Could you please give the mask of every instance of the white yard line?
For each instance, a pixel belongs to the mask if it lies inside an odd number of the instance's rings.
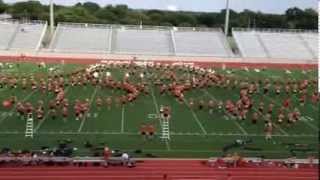
[[[49,115],[49,111],[48,111],[45,116],[43,120],[41,120],[41,122],[37,124],[36,128],[34,128],[34,133],[36,133],[41,127],[44,122],[45,122]],[[65,91],[66,94],[70,88],[70,86],[68,86]]]
[[[45,121],[48,117],[49,116],[49,112],[47,112],[43,120],[39,121],[41,122],[37,124],[36,129],[35,127],[33,132],[36,133],[37,133],[37,132]]]
[[[287,135],[289,135],[289,133],[287,132],[279,126],[274,123],[272,124],[277,128],[283,133]],[[282,105],[277,102],[273,100],[269,97],[267,96],[263,96],[268,99],[269,99],[269,101],[281,107],[281,106]]]
[[[188,105],[188,104],[184,98],[183,101],[187,107],[188,107],[192,114],[194,118],[194,119],[200,128],[203,134],[206,135],[208,134],[203,125],[200,121],[196,114]]]
[[[89,108],[88,113],[90,111],[92,103],[93,103],[94,98],[96,95],[98,89],[98,85],[96,85],[95,90],[92,95],[89,103]],[[87,112],[84,116],[84,119],[81,120],[81,123],[79,127],[78,132],[82,132],[81,131],[85,123],[87,118],[86,119]]]
[[[234,121],[234,123],[240,130],[244,135],[248,135],[249,134],[236,120],[232,120],[233,123]],[[203,92],[208,95],[211,99],[217,102],[218,102],[216,98],[210,93],[206,90],[204,88]],[[225,112],[225,109],[222,110],[227,114],[225,115],[229,116],[228,113]]]
[[[313,119],[307,116],[304,116],[300,118],[305,118],[300,120],[311,128],[316,131],[319,131],[319,128],[313,124],[309,122],[309,120],[313,120]]]
[[[152,86],[151,84],[151,87],[149,83],[149,87],[151,90],[151,94],[155,108],[156,108],[156,112],[158,115],[159,116],[160,116],[160,112],[158,103],[156,98],[154,94],[154,91]],[[170,151],[171,151],[171,148],[169,143],[168,140],[165,140],[167,150]],[[159,117],[159,122],[161,127],[162,126],[161,124],[161,120]]]
[[[122,106],[122,110],[121,123],[121,133],[125,132],[124,131],[124,127],[125,119],[124,117],[125,113],[125,108],[123,104]]]
[[[243,134],[248,135],[247,131],[236,121],[238,120],[233,120],[233,121],[238,127],[242,132]]]
[[[21,102],[23,102],[29,99],[36,91],[33,91],[30,93],[23,99],[22,100]],[[12,113],[16,110],[17,104],[16,104],[8,114]],[[0,124],[8,118],[8,115],[6,116],[1,119],[0,120]]]

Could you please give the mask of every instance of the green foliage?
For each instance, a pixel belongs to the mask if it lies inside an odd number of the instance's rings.
[[[43,5],[38,1],[29,1],[25,2],[18,2],[14,4],[10,7],[9,12],[10,13],[12,14],[13,18],[20,19],[24,18],[27,19],[36,20],[41,18],[38,17],[43,17],[46,12]]]
[[[72,22],[104,23],[117,24],[140,24],[141,22],[145,25],[187,26],[208,27],[223,27],[225,19],[225,11],[211,13],[203,12],[185,12],[183,11],[173,12],[157,10],[137,10],[131,9],[126,5],[109,5],[102,7],[98,4],[93,2],[86,2],[82,3],[78,3],[73,6],[55,6],[56,13],[55,18],[57,22],[65,21]],[[303,10],[296,7],[288,9],[283,15],[275,14],[268,14],[246,10],[239,12],[231,10],[230,15],[230,27],[246,27],[269,28],[289,28],[312,29],[318,29],[318,13],[312,9],[307,9]],[[0,0],[0,13],[7,11],[12,14],[15,19],[28,19],[49,20],[49,6],[40,4],[38,1],[19,2],[11,5],[4,4],[3,0]]]
[[[5,12],[7,8],[7,5],[2,1],[4,0],[0,0],[0,14]]]

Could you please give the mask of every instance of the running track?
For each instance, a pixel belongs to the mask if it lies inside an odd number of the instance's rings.
[[[205,166],[198,160],[147,160],[136,165],[138,166],[134,168],[118,167],[110,167],[106,168],[100,167],[76,167],[72,166],[62,167],[26,167],[4,168],[0,168],[0,179],[3,180],[165,180],[163,179],[170,180],[318,180],[318,172],[317,168],[303,169],[269,168],[237,168],[219,169]]]

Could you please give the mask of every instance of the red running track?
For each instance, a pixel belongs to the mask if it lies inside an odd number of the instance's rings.
[[[100,167],[75,167],[71,166],[65,167],[27,167],[5,168],[0,168],[0,180],[165,180],[163,179],[170,180],[318,180],[318,172],[317,168],[309,169],[266,168],[237,168],[219,169],[205,166],[200,161],[194,160],[186,160],[182,161],[174,160],[147,160],[142,163],[138,163],[136,168],[116,167],[110,167],[106,168]]]

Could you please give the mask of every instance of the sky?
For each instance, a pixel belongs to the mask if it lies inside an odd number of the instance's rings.
[[[72,5],[78,2],[83,2],[90,1],[95,2],[103,6],[109,4],[127,4],[130,8],[139,9],[158,9],[175,11],[177,10],[196,11],[213,12],[217,12],[225,8],[225,0],[54,0],[55,4]],[[284,13],[286,9],[296,6],[302,9],[308,8],[312,8],[317,10],[318,6],[318,0],[230,0],[230,7],[237,11],[241,11],[244,9],[248,9],[256,11],[260,11],[268,13],[274,13],[279,14]],[[3,0],[8,3],[12,3],[26,0]],[[47,4],[50,0],[39,0],[43,3]]]

